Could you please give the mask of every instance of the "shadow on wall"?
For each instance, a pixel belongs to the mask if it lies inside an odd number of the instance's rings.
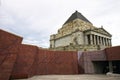
[[[27,78],[35,75],[39,75],[56,74],[60,74],[64,75],[65,74],[81,74],[85,73],[89,74],[98,73],[105,73],[108,71],[107,66],[108,66],[108,62],[106,61],[112,61],[113,65],[113,71],[116,73],[120,73],[120,46],[106,49],[101,51],[91,51],[87,52],[65,51],[52,51],[43,49],[36,46],[21,44],[23,38],[10,33],[2,30],[0,30],[0,80],[8,80],[11,78]],[[103,65],[105,66],[100,66]]]
[[[35,46],[29,45],[21,44],[22,40],[22,37],[17,36],[8,32],[1,30],[0,31],[0,80],[9,80],[9,78],[27,78],[36,75],[56,74],[78,74],[78,65],[77,56],[77,52],[71,51],[52,51],[41,49]]]

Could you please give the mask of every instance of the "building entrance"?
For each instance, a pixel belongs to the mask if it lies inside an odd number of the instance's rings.
[[[106,74],[107,72],[111,72],[110,69],[111,68],[112,68],[112,72],[115,73],[120,74],[120,61],[111,61],[112,65],[111,63],[112,66],[110,68],[109,61],[93,61],[94,69],[95,73],[98,74]]]
[[[109,70],[108,61],[93,61],[94,69],[95,73],[98,74],[104,74],[108,72],[109,72]]]
[[[120,74],[120,61],[112,61],[113,69],[113,73],[115,73]]]

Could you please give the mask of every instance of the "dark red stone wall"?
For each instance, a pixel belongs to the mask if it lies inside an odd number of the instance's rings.
[[[18,46],[22,44],[21,43],[23,38],[8,32],[4,31],[0,29],[0,52],[3,53],[17,53],[18,51]]]
[[[107,60],[111,61],[112,60],[120,60],[120,46],[118,46],[114,47],[106,48],[105,51],[107,58]]]
[[[106,60],[106,55],[104,50],[99,50],[101,51],[92,51],[84,52],[86,55],[87,56],[89,56],[92,61],[106,61],[107,59]],[[86,54],[86,53],[87,53],[88,54]]]
[[[15,65],[13,69],[12,78],[26,78],[31,76],[32,75],[31,70],[33,69],[31,69],[35,61],[34,61],[36,57],[37,51],[37,47],[36,46],[26,45],[19,45],[19,49],[18,54]]]
[[[38,47],[27,45],[19,45],[19,51],[18,56],[16,60],[16,61],[12,74],[12,78],[27,78],[31,76],[38,75],[57,74],[78,74],[78,65],[77,56],[77,52],[67,51],[52,51],[40,49],[36,48]]]
[[[14,64],[16,60],[17,54],[15,53],[0,53],[0,80],[9,80],[12,72],[12,70],[14,66]]]
[[[77,74],[78,72],[78,67],[77,56],[77,52],[63,51],[53,51],[43,50],[39,50],[39,52],[37,56],[37,70],[36,75],[47,74]]]
[[[22,38],[13,34],[10,33],[2,30],[0,28],[0,80],[8,80],[11,75],[14,65],[14,64],[16,60],[18,48],[17,45],[20,45],[22,40]]]
[[[40,49],[38,47],[29,45],[21,44],[22,40],[22,38],[20,37],[5,31],[1,30],[0,31],[0,71],[3,73],[0,73],[0,80],[4,79],[4,80],[8,80],[11,75],[11,78],[27,78],[31,76],[43,74],[77,74],[78,72],[78,67],[77,52],[67,51],[52,51]],[[8,52],[11,55],[13,56],[9,59]],[[12,61],[12,62],[7,61],[9,60]],[[6,62],[6,61],[10,63],[9,64],[7,63]],[[5,76],[3,76],[1,75],[5,75]],[[5,78],[5,77],[6,75],[6,79]],[[13,54],[14,52],[14,56]],[[14,59],[11,59],[12,58]]]
[[[16,44],[21,44],[22,40],[22,37],[20,37],[16,35],[10,33],[2,30],[0,28],[0,52],[7,51],[5,50]],[[11,51],[12,51],[12,50],[11,49]]]

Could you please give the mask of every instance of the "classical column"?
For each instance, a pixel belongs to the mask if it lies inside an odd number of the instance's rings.
[[[108,46],[108,42],[106,37],[106,46]]]
[[[107,37],[107,46],[109,46],[109,41]]]
[[[95,35],[95,42],[97,46],[97,41],[98,43],[97,39],[97,35]]]
[[[99,36],[97,36],[98,46],[100,43]]]
[[[106,46],[108,46],[108,38],[106,38]]]
[[[96,45],[96,35],[94,35],[94,45]]]
[[[106,45],[105,38],[103,36],[103,45]]]
[[[102,37],[100,35],[100,45],[102,45]]]
[[[102,42],[101,43],[103,46],[103,37],[101,37]]]
[[[104,38],[102,36],[102,45],[104,45]]]
[[[92,46],[93,42],[93,38],[91,33],[90,35],[90,43]]]
[[[107,47],[107,38],[105,38],[106,45]]]

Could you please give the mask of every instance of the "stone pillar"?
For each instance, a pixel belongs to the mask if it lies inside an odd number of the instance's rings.
[[[106,37],[106,46],[108,46],[108,42]]]
[[[93,38],[91,33],[90,35],[90,43],[92,46],[93,42]]]
[[[100,44],[99,37],[100,36],[97,36],[98,46]]]
[[[98,45],[97,36],[98,35],[95,35],[95,39],[96,45]]]
[[[106,47],[106,39],[104,37],[104,44]]]
[[[94,34],[94,45],[96,45],[96,36]]]
[[[107,46],[109,46],[109,41],[107,37]]]
[[[105,38],[103,36],[103,45],[105,45]]]
[[[109,72],[113,73],[113,70],[112,61],[109,61]]]
[[[110,45],[110,39],[108,39],[109,47]]]
[[[105,37],[105,46],[107,46],[107,39]]]
[[[103,46],[103,37],[101,37],[101,43]]]
[[[100,35],[100,45],[102,45],[102,37]]]
[[[106,38],[105,37],[106,41],[106,46],[108,46],[108,39]]]
[[[103,45],[105,45],[105,38],[103,36]]]
[[[105,38],[106,44],[107,47],[107,38]]]
[[[107,38],[105,38],[106,44],[107,47],[108,45]]]

